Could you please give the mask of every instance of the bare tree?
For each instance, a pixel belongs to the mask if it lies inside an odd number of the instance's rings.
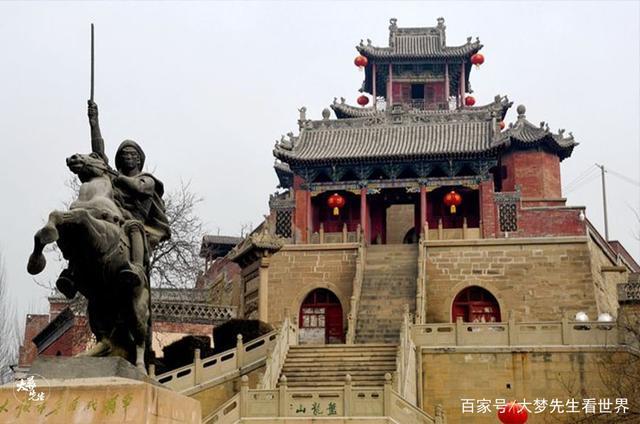
[[[202,259],[198,256],[203,232],[201,220],[195,213],[195,207],[203,200],[191,191],[189,183],[181,182],[180,186],[175,190],[168,193],[165,197],[166,213],[169,221],[171,232],[171,238],[159,244],[150,257],[151,277],[151,283],[153,287],[162,288],[189,288],[193,286],[202,267]]]
[[[8,284],[4,267],[4,263],[0,255],[0,384],[4,384],[12,379],[12,374],[11,366],[17,365],[18,361],[20,341],[19,326],[15,304],[9,299]]]

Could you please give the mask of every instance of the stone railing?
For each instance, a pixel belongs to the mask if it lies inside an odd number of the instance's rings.
[[[359,223],[356,231],[347,231],[347,224],[343,224],[342,231],[330,232],[325,231],[323,222],[320,222],[319,231],[311,233],[308,239],[310,244],[324,244],[347,243],[359,243],[361,240],[361,231]]]
[[[352,288],[352,295],[350,299],[350,310],[348,316],[348,326],[345,338],[346,340],[346,344],[351,344],[355,343],[355,338],[356,332],[358,308],[361,294],[364,276],[364,270],[366,262],[366,248],[364,243],[361,243],[358,248],[358,254],[355,273]]]
[[[200,358],[200,350],[196,348],[193,363],[162,374],[155,376],[152,369],[149,375],[162,384],[175,391],[185,394],[191,393],[204,383],[216,380],[224,381],[226,377],[230,378],[252,370],[265,363],[268,352],[273,349],[279,332],[275,330],[245,344],[243,343],[242,335],[238,334],[236,348],[205,358]]]
[[[286,317],[280,328],[274,344],[273,349],[269,352],[266,363],[265,370],[258,385],[258,389],[274,389],[278,383],[278,379],[286,358],[290,346],[298,344],[298,336],[297,327],[291,321],[288,313],[286,313]]]
[[[353,387],[351,377],[347,375],[342,385],[331,388],[288,388],[286,377],[281,377],[278,388],[270,390],[250,390],[248,386],[248,376],[243,376],[239,395],[235,396],[210,415],[204,418],[203,423],[230,424],[240,422],[253,422],[252,418],[260,419],[285,417],[290,418],[319,418],[358,417],[358,422],[366,422],[366,417],[388,417],[400,423],[433,424],[445,424],[444,415],[440,412],[442,408],[436,407],[436,418],[432,417],[404,400],[401,396],[392,390],[391,375],[386,373],[384,387]]]
[[[412,340],[411,333],[412,318],[409,310],[409,306],[405,304],[405,310],[403,316],[403,322],[401,327],[399,344],[396,362],[396,368],[398,377],[396,391],[408,402],[413,405],[417,404],[416,358],[416,347]]]
[[[585,345],[594,346],[615,345],[619,343],[617,323],[599,322],[578,322],[565,319],[557,322],[525,322],[517,323],[511,319],[507,322],[485,323],[466,323],[459,320],[455,323],[414,325],[411,329],[412,339],[418,347],[467,346],[537,346],[560,345]]]
[[[618,299],[620,303],[631,303],[640,302],[640,282],[629,282],[627,283],[622,283],[617,285],[618,293]]]
[[[444,228],[442,219],[439,219],[436,228],[429,228],[428,221],[424,228],[424,240],[455,240],[478,239],[482,238],[480,228],[478,227],[468,227],[466,216],[465,217],[461,228]]]
[[[232,397],[215,411],[207,416],[203,417],[202,422],[204,424],[236,424],[240,422],[240,392]]]

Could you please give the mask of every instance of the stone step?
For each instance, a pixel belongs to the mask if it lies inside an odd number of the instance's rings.
[[[336,361],[345,362],[383,361],[395,359],[395,351],[393,354],[383,355],[363,355],[341,356],[328,356],[320,354],[316,355],[301,356],[299,355],[287,355],[287,362],[294,363],[308,362],[315,363],[319,363]]]
[[[298,352],[304,352],[309,351],[326,353],[333,352],[376,352],[380,351],[384,352],[389,351],[395,351],[398,346],[386,344],[360,344],[346,345],[342,344],[320,345],[306,344],[308,345],[299,345],[289,347],[289,353]]]
[[[289,387],[328,388],[342,389],[344,384],[344,377],[340,380],[336,381],[316,381],[318,382],[310,381],[296,381],[291,383],[287,382]],[[384,379],[381,380],[367,380],[355,382],[354,383],[352,379],[352,385],[356,387],[380,387],[384,385]]]
[[[330,370],[308,371],[303,371],[295,372],[283,370],[283,374],[291,381],[304,379],[305,378],[310,378],[326,380],[336,380],[336,377],[344,377],[348,374],[352,376],[352,378],[361,380],[370,379],[373,377],[383,378],[385,373],[395,370],[395,368],[389,368],[391,369],[380,370],[351,372],[351,370]]]
[[[309,364],[294,364],[292,363],[283,367],[282,371],[285,375],[289,375],[291,373],[318,372],[344,372],[358,374],[365,372],[384,371],[395,370],[395,361],[387,361],[389,362],[369,364],[371,363],[361,364],[333,364],[330,366],[315,364],[319,367],[310,371]]]

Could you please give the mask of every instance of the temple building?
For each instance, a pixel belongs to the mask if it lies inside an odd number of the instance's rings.
[[[360,95],[353,106],[337,96],[316,120],[304,106],[299,109],[298,129],[277,141],[273,150],[278,187],[268,200],[269,214],[259,227],[242,239],[212,236],[202,240],[207,269],[197,288],[208,291],[208,302],[240,318],[259,319],[277,329],[249,342],[239,333],[235,349],[205,358],[196,349],[193,364],[155,376],[161,384],[200,400],[204,423],[282,422],[282,417],[296,417],[300,423],[319,422],[331,416],[346,417],[353,423],[495,423],[500,401],[516,400],[546,420],[564,418],[547,410],[535,412],[532,400],[610,398],[622,413],[615,388],[603,381],[603,363],[638,363],[640,347],[624,325],[640,316],[639,266],[619,242],[605,240],[587,219],[584,206],[568,206],[561,187],[561,162],[571,157],[578,143],[571,132],[530,121],[545,111],[530,111],[501,94],[485,101],[475,99],[470,85],[474,72],[483,72],[482,43],[470,37],[459,45],[447,45],[445,21],[439,17],[434,27],[404,28],[391,18],[388,46],[359,42],[354,63],[364,71]],[[491,406],[480,410],[478,400],[489,400]]]

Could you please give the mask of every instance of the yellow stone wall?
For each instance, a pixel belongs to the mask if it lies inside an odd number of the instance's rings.
[[[628,272],[621,272],[613,268],[623,269],[620,267],[615,267],[616,264],[602,250],[591,238],[588,244],[591,255],[591,268],[594,286],[594,290],[598,313],[608,313],[615,317],[618,311],[618,307],[617,284],[627,282],[628,280]],[[590,316],[591,319],[597,319],[597,316]]]
[[[605,358],[622,364],[630,358],[627,352],[606,352],[602,349],[568,348],[563,351],[558,348],[547,347],[528,351],[509,351],[497,348],[493,351],[452,350],[448,351],[422,350],[422,372],[423,404],[428,411],[436,404],[443,404],[449,424],[460,423],[493,424],[497,422],[494,407],[491,414],[462,414],[462,399],[488,399],[494,403],[495,399],[505,399],[532,402],[537,398],[550,400],[556,398],[565,402],[569,399],[602,398],[615,398],[619,396],[611,385],[611,379],[600,377],[613,368],[600,362]],[[531,414],[531,422],[565,422],[560,414],[549,414],[550,408],[539,414]],[[585,415],[571,414],[571,416],[584,418]]]
[[[578,311],[584,311],[596,319],[596,303],[589,247],[586,238],[547,238],[549,239],[471,240],[455,242],[427,241],[426,323],[451,322],[451,309],[453,300],[460,291],[469,286],[476,285],[485,288],[495,296],[499,303],[502,321],[508,320],[508,311],[513,311],[516,321],[559,321],[565,313],[572,316]]]
[[[415,205],[399,204],[401,205],[392,205],[386,209],[386,220],[387,224],[386,235],[386,242],[389,244],[401,244],[408,231],[415,227]]]
[[[346,330],[346,321],[352,290],[357,252],[356,245],[318,245],[286,246],[270,258],[268,274],[268,322],[277,326],[284,318],[285,308],[289,311],[296,321],[300,307],[305,297],[313,290],[317,288],[326,288],[334,292],[342,304],[344,325]]]

